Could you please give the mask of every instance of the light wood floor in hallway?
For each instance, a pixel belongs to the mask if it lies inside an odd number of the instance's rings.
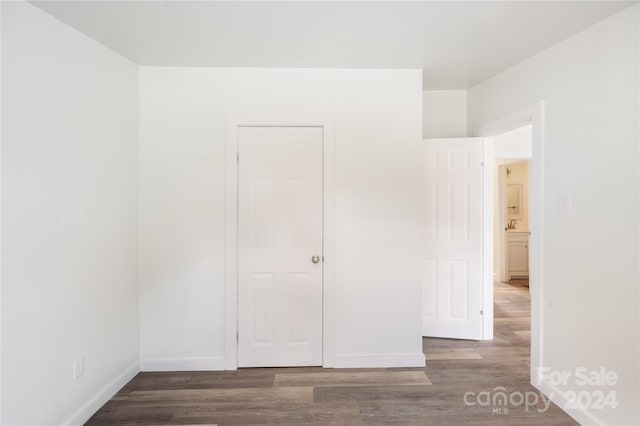
[[[90,425],[115,424],[219,424],[332,424],[355,425],[363,424],[446,425],[571,425],[578,424],[552,403],[545,412],[542,400],[534,407],[516,404],[489,406],[478,404],[478,393],[487,392],[493,395],[503,387],[507,395],[512,394],[516,403],[520,400],[517,394],[539,395],[529,383],[530,321],[530,306],[528,289],[521,284],[495,283],[495,340],[485,342],[424,338],[423,346],[427,359],[427,368],[338,370],[314,368],[241,369],[233,372],[196,372],[140,373],[89,420]]]

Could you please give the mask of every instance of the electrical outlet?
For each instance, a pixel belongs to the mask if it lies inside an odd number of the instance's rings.
[[[571,213],[571,194],[569,193],[563,193],[558,196],[558,213],[562,215],[570,215]]]
[[[73,378],[74,380],[79,378],[80,377],[84,374],[84,354],[80,354],[79,358],[74,360],[73,363]]]

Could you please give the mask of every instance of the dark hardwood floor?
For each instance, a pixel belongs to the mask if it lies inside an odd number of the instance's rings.
[[[427,362],[426,368],[368,369],[272,368],[243,369],[227,372],[196,372],[140,373],[89,420],[89,425],[162,424],[340,424],[347,425],[370,424],[449,425],[471,424],[476,425],[571,425],[578,424],[551,402],[545,411],[545,401],[529,383],[530,319],[529,289],[521,283],[495,283],[495,339],[483,342],[428,338],[422,339]],[[506,405],[498,405],[501,390],[509,399]],[[531,401],[529,407],[522,399]]]

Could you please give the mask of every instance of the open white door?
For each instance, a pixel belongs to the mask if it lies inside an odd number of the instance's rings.
[[[323,127],[239,127],[238,132],[239,166],[238,177],[238,367],[322,366],[322,229],[323,224],[322,203]]]
[[[423,312],[422,327],[424,336],[482,340],[483,274],[482,261],[483,243],[482,239],[483,223],[483,138],[462,138],[424,140],[423,169],[426,220],[425,237],[425,250],[423,260]]]

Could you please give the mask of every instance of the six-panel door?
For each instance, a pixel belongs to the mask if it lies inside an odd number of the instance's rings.
[[[238,132],[239,166],[238,225],[238,367],[301,366],[322,365],[322,170],[323,132],[321,127],[239,127]]]
[[[483,180],[482,167],[483,143],[481,138],[425,140],[423,156],[423,192],[425,212],[425,250],[423,260],[423,307],[422,326],[423,336],[468,339],[482,339],[482,333],[482,214],[482,190]]]

